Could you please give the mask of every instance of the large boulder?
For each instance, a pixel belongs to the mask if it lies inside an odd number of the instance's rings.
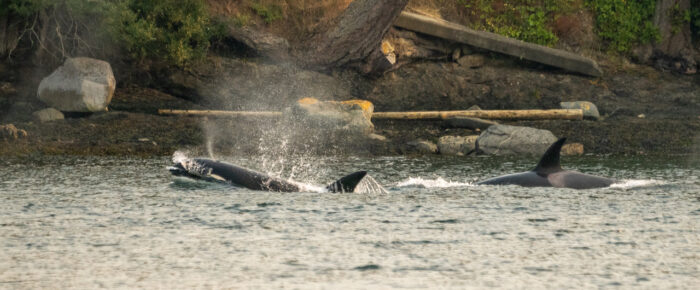
[[[38,96],[44,103],[61,111],[74,112],[92,112],[105,111],[111,100],[115,90],[116,82],[110,64],[104,61],[88,58],[81,57],[77,58],[70,58],[65,61],[63,65],[41,81],[38,91]]]
[[[437,146],[438,146],[440,154],[445,155],[454,155],[461,156],[469,154],[475,147],[476,140],[480,136],[474,135],[472,136],[443,136],[439,138]]]
[[[521,154],[538,155],[543,154],[550,145],[558,139],[550,131],[546,130],[525,127],[505,125],[492,125],[477,138],[477,149],[486,154],[503,155]]]
[[[304,98],[299,100],[295,106],[293,106],[290,112],[292,117],[302,126],[307,129],[318,130],[334,133],[348,133],[351,135],[367,136],[373,132],[374,126],[371,121],[371,117],[374,109],[372,102],[361,100],[337,101],[320,101],[314,98]]]

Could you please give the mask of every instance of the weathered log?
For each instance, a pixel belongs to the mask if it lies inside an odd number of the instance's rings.
[[[537,120],[552,119],[575,120],[580,120],[584,117],[581,109],[554,109],[552,110],[474,110],[452,111],[427,111],[405,112],[373,112],[373,119],[410,119],[415,120],[419,119],[428,120],[442,120],[457,117],[467,117],[487,119],[516,120]]]
[[[467,117],[487,119],[518,120],[541,120],[550,119],[579,120],[583,119],[583,111],[580,109],[553,109],[551,110],[474,110],[452,111],[426,111],[404,112],[375,112],[371,115],[373,119],[393,119],[416,120],[442,120],[457,117]],[[234,111],[212,110],[189,110],[159,109],[157,113],[164,115],[214,116],[229,117],[277,117],[282,116],[282,112],[270,111]]]
[[[526,42],[487,32],[473,30],[458,24],[442,20],[407,12],[402,12],[400,16],[395,21],[394,25],[406,29],[450,40],[493,51],[565,69],[571,71],[594,76],[601,76],[603,72],[594,60],[572,53],[566,51],[554,49]]]
[[[270,111],[235,111],[213,110],[188,110],[166,109],[159,109],[157,114],[164,115],[175,115],[198,116],[228,117],[278,117],[282,116],[282,112]]]

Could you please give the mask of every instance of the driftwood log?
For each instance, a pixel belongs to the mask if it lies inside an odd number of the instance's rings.
[[[188,110],[166,109],[159,109],[157,114],[164,115],[175,115],[198,116],[228,117],[278,117],[282,116],[282,112],[272,111],[235,111],[213,110]]]
[[[421,120],[443,120],[456,117],[467,117],[487,119],[516,120],[550,120],[554,119],[569,120],[579,120],[583,119],[583,111],[580,109],[553,109],[551,110],[473,110],[451,111],[426,111],[404,112],[375,112],[371,115],[373,119]],[[185,110],[159,109],[158,113],[162,115],[178,115],[201,116],[236,117],[277,117],[282,116],[282,112],[266,111],[232,111],[210,110]]]

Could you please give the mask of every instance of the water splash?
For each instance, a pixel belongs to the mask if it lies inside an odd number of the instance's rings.
[[[186,153],[178,150],[173,153],[172,159],[171,159],[173,163],[178,164],[176,163],[181,163],[189,159]]]
[[[472,186],[472,183],[465,183],[448,181],[439,176],[437,179],[424,179],[420,177],[409,177],[409,178],[396,184],[397,187],[422,188],[440,188],[459,187]]]
[[[355,188],[354,193],[367,194],[386,194],[388,193],[386,189],[370,175],[366,175]]]

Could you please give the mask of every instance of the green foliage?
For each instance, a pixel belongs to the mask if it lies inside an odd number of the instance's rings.
[[[562,13],[570,9],[572,0],[456,0],[467,9],[472,26],[476,29],[485,30],[526,41],[543,45],[552,45],[556,43],[558,39],[551,29],[552,22]]]
[[[236,14],[232,19],[232,23],[238,27],[243,27],[247,26],[250,22],[250,15],[246,14]]]
[[[251,3],[251,8],[258,16],[262,17],[265,22],[269,24],[277,20],[281,19],[283,15],[281,6],[275,4],[269,5],[265,5],[258,2],[253,2],[255,3]]]
[[[91,49],[103,47],[111,43],[121,48],[138,61],[149,60],[174,65],[183,66],[206,55],[212,39],[223,35],[223,26],[213,22],[209,16],[204,0],[3,0],[0,10],[0,16],[12,15],[16,19],[24,19],[25,32],[21,35],[30,39],[28,47],[40,42],[40,48],[59,58],[72,55],[66,47],[79,45]],[[40,14],[48,19],[40,19],[39,25],[50,26],[46,30],[51,34],[44,39],[39,39],[39,27],[34,22]],[[72,50],[78,53],[82,50]]]
[[[181,66],[206,55],[212,38],[219,36],[222,32],[220,26],[213,24],[208,14],[203,0],[151,0],[147,1],[139,0],[124,0],[115,4],[113,8],[108,15],[108,26],[114,36],[123,47],[135,58],[139,60],[151,59]]]
[[[638,0],[634,1],[624,0],[587,0],[587,4],[595,13],[597,34],[608,43],[610,49],[620,52],[627,52],[635,46],[640,44],[651,43],[660,39],[660,35],[658,29],[653,25],[652,20],[655,10],[656,0]]]
[[[691,31],[693,32],[693,36],[697,39],[695,40],[700,40],[700,0],[691,0],[690,19],[691,27]]]

